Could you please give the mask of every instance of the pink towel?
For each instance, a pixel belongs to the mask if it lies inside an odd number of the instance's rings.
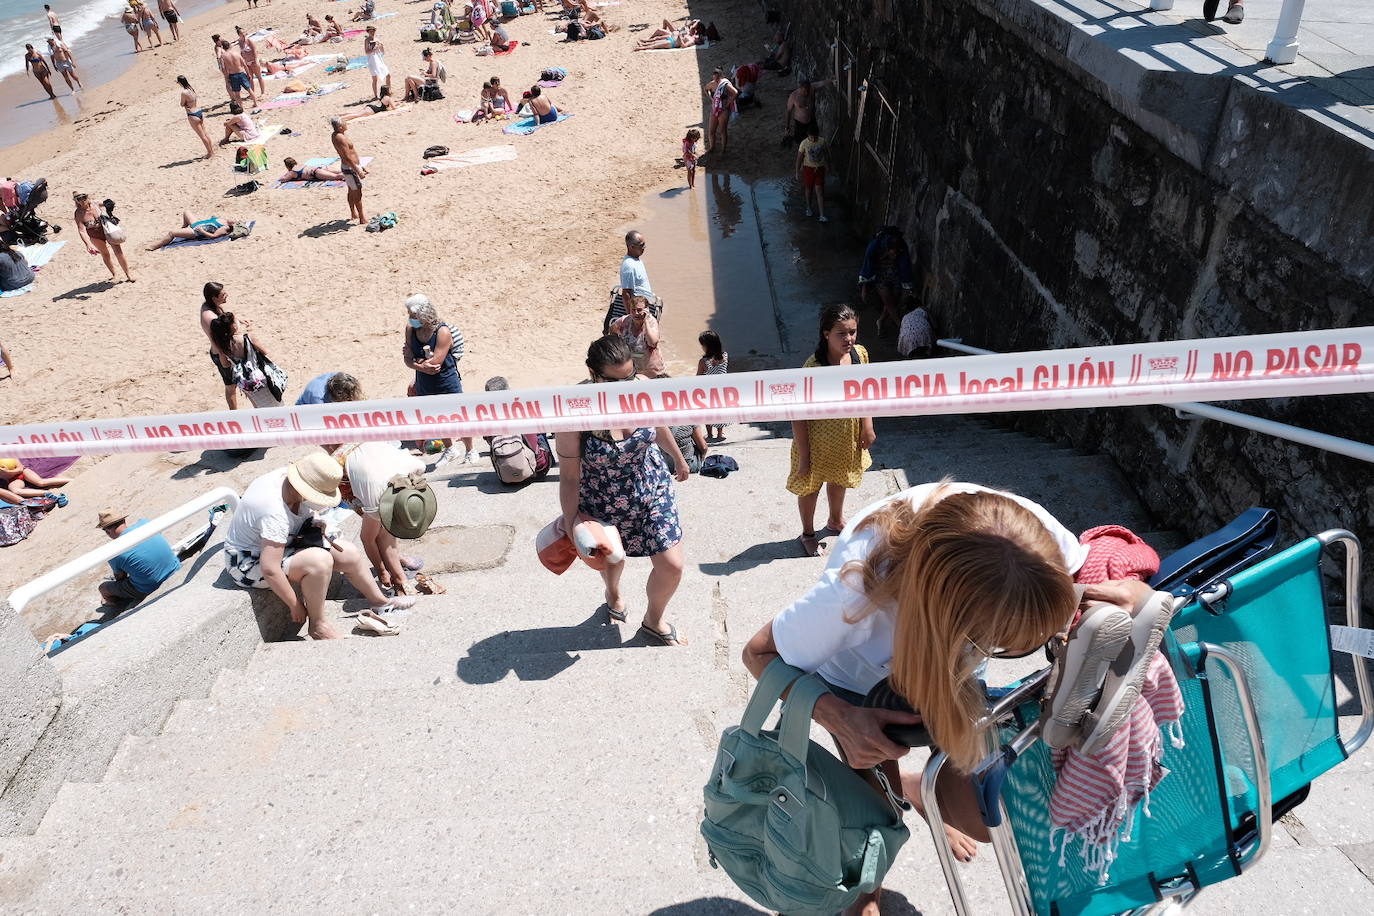
[[[1154,658],[1142,684],[1141,694],[1127,719],[1107,746],[1090,757],[1075,748],[1057,750],[1051,755],[1058,777],[1050,801],[1052,845],[1062,832],[1060,865],[1064,866],[1069,840],[1075,836],[1082,841],[1084,863],[1104,885],[1121,841],[1130,839],[1136,807],[1143,802],[1144,815],[1149,816],[1149,794],[1168,772],[1161,764],[1164,748],[1163,729],[1168,729],[1175,747],[1184,746],[1178,724],[1185,707],[1170,664],[1161,653]],[[1134,533],[1120,526],[1103,526],[1084,533],[1079,541],[1089,547],[1089,553],[1075,580],[1080,584],[1093,584],[1113,579],[1146,579],[1160,568],[1158,554]]]

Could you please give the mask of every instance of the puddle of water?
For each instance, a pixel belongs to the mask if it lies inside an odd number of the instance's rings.
[[[665,362],[671,376],[694,375],[701,352],[696,336],[705,329],[716,331],[730,355],[732,372],[779,367],[782,351],[762,243],[749,183],[735,175],[699,172],[696,189],[678,188],[652,193],[643,200],[640,219],[630,226],[644,233],[648,246],[645,262],[655,292],[666,302],[660,328]]]

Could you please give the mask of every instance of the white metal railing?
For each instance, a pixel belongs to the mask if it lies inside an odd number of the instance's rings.
[[[239,503],[238,494],[232,489],[220,487],[153,519],[133,530],[128,531],[99,548],[91,551],[15,589],[10,595],[8,600],[15,613],[20,613],[36,598],[64,584],[94,567],[106,562],[160,533],[172,525],[218,505],[227,505],[232,513]]]
[[[1181,419],[1205,418],[1342,455],[1374,464],[1374,445],[1359,442],[1203,403],[1185,402],[1165,405],[1173,409]],[[961,339],[939,339],[936,344],[946,349],[976,355],[995,355],[996,351],[964,344]]]
[[[1283,0],[1275,33],[1267,46],[1265,59],[1274,64],[1280,65],[1293,63],[1296,59],[1299,47],[1297,36],[1306,0]],[[1174,0],[1151,0],[1150,9],[1156,11],[1165,11],[1173,8]]]

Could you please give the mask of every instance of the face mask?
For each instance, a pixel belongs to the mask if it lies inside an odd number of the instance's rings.
[[[408,320],[410,326],[414,328],[418,328],[422,327],[422,321],[413,317]]]

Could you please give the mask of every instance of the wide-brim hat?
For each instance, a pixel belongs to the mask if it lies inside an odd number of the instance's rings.
[[[342,477],[342,469],[337,460],[328,455],[316,452],[289,465],[287,471],[287,479],[291,485],[304,500],[315,504],[331,506],[337,505],[341,499],[339,488]]]
[[[413,539],[423,536],[437,515],[437,497],[421,473],[416,472],[409,475],[397,475],[389,481],[380,499],[378,513],[383,526],[394,538]]]
[[[103,530],[122,523],[128,519],[126,513],[120,513],[111,508],[107,508],[98,512],[98,520],[97,527]]]

